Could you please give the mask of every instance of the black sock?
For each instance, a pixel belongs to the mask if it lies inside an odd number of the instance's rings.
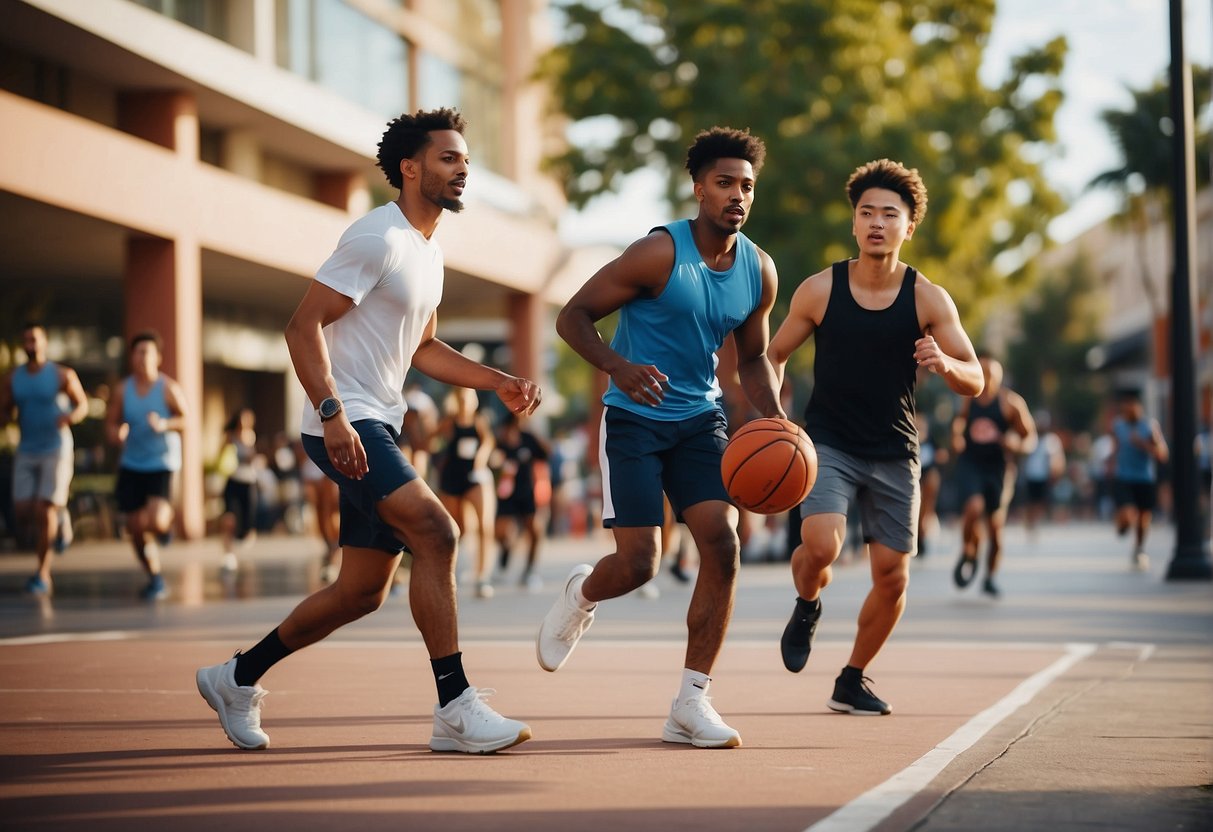
[[[470,686],[465,675],[461,660],[462,652],[457,652],[448,656],[436,659],[431,659],[431,664],[435,677],[439,700],[439,706],[444,707],[451,701],[457,698]]]
[[[809,601],[798,596],[796,602],[796,609],[798,613],[807,619],[811,620],[815,618],[820,614],[821,606],[821,602],[820,598]]]
[[[843,681],[852,684],[858,684],[862,683],[863,675],[863,669],[847,665],[842,670],[839,678]]]
[[[236,684],[242,686],[254,686],[269,668],[293,652],[284,645],[279,636],[277,627],[247,652],[242,652],[237,655],[234,676]]]

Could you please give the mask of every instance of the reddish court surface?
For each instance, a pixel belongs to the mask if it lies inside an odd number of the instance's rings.
[[[273,742],[266,752],[241,752],[232,747],[193,685],[195,667],[224,659],[232,645],[147,639],[0,646],[0,811],[5,829],[156,830],[493,830],[802,830],[914,762],[972,717],[1061,656],[1064,647],[968,647],[892,644],[880,658],[876,690],[896,708],[892,717],[839,716],[825,709],[834,674],[847,658],[843,644],[818,644],[804,674],[787,674],[773,645],[741,642],[727,645],[713,684],[714,704],[745,740],[741,749],[711,751],[661,743],[658,739],[678,678],[683,648],[675,643],[585,643],[561,673],[539,671],[530,643],[477,642],[464,647],[471,682],[501,691],[490,701],[505,714],[530,722],[534,740],[489,758],[428,751],[434,686],[420,645],[331,641],[300,653],[270,671],[263,723]]]

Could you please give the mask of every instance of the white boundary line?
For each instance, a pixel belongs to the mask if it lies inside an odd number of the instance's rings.
[[[1065,644],[1066,654],[1047,667],[1027,679],[989,708],[976,715],[933,749],[887,780],[807,828],[804,832],[868,832],[924,788],[949,764],[1012,713],[1029,702],[1042,690],[1074,665],[1094,653],[1098,645],[1085,643]]]
[[[124,631],[100,631],[98,632],[74,633],[55,633],[0,639],[0,646],[42,645],[47,644],[89,641],[110,641],[127,640],[137,637],[136,633]]]

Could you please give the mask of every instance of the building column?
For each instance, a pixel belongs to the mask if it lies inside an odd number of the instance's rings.
[[[362,215],[370,210],[371,197],[366,181],[360,174],[350,171],[334,171],[315,174],[313,178],[314,184],[314,198],[320,202],[351,214]]]
[[[545,380],[543,363],[544,333],[548,329],[545,304],[538,296],[524,293],[514,293],[509,296],[508,313],[510,324],[510,340],[511,366],[508,370],[515,375],[531,379],[542,386]]]
[[[159,333],[164,345],[162,371],[182,385],[188,417],[182,435],[183,460],[180,480],[179,527],[184,538],[197,539],[205,534],[204,490],[201,410],[202,404],[201,271],[199,246],[196,241],[185,239],[172,240],[133,235],[127,239],[125,273],[125,331],[127,345],[136,333],[151,329]]]

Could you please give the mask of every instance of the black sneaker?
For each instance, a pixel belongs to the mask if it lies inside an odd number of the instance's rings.
[[[972,558],[966,557],[963,552],[953,572],[954,581],[957,587],[963,589],[970,585],[976,575],[978,565],[976,558]]]
[[[830,709],[839,712],[860,715],[886,715],[891,713],[891,707],[875,695],[867,685],[873,680],[865,676],[855,681],[847,682],[841,674],[836,680],[833,697],[827,704]]]
[[[802,609],[802,600],[798,598],[792,615],[782,635],[780,644],[783,663],[786,669],[794,673],[800,672],[805,666],[811,650],[812,639],[821,613],[821,604],[819,599],[815,612],[807,616]]]
[[[996,599],[1001,597],[1001,592],[992,577],[988,577],[984,580],[982,588],[984,593]]]
[[[677,559],[671,565],[669,569],[670,574],[680,583],[688,583],[691,581],[691,577],[683,568],[681,564]]]

